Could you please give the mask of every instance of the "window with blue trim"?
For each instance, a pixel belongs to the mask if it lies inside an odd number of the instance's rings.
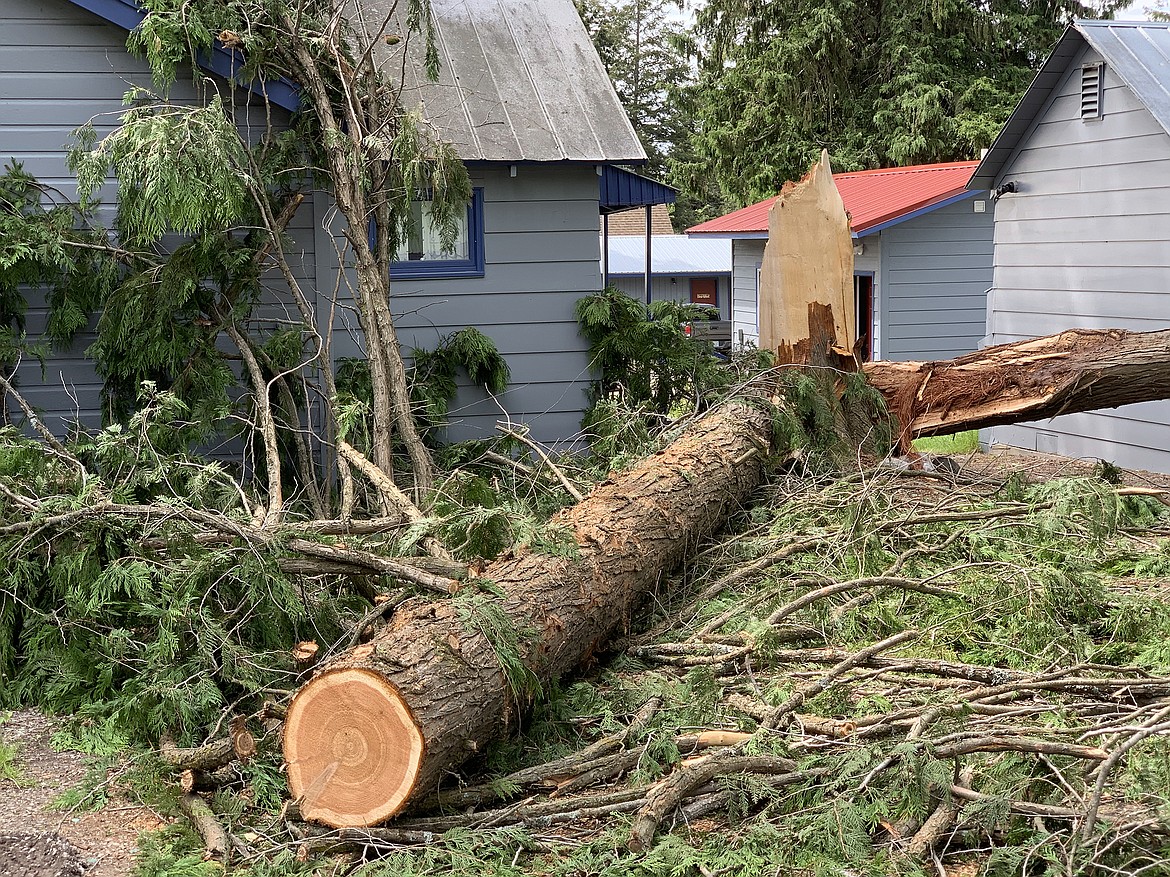
[[[418,200],[412,203],[413,219],[411,231],[398,249],[397,259],[390,266],[390,279],[434,279],[484,276],[483,188],[475,188],[464,220],[460,223],[454,244],[449,248],[444,248],[439,231],[430,218],[430,201]]]

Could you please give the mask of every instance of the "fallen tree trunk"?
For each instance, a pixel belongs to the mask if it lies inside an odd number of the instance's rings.
[[[882,393],[901,426],[903,451],[913,437],[963,431],[1168,398],[1170,394],[1170,330],[1142,334],[1121,329],[1092,330],[1073,329],[1055,335],[984,349],[949,361],[927,362],[870,362],[863,366],[868,382]]]
[[[698,422],[664,450],[595,488],[582,502],[552,518],[549,533],[564,533],[564,546],[549,554],[523,549],[497,560],[453,599],[433,602],[418,599],[399,608],[385,631],[326,666],[299,691],[288,709],[284,742],[290,789],[306,818],[342,828],[381,823],[414,800],[434,794],[443,777],[508,727],[538,688],[584,663],[624,624],[640,599],[761,482],[772,435],[773,404],[762,398],[730,402]]]
[[[597,487],[583,501],[553,517],[550,533],[563,532],[565,544],[545,553],[522,549],[497,560],[449,600],[403,603],[384,630],[325,666],[299,691],[288,710],[284,742],[290,789],[305,818],[340,828],[374,826],[436,791],[442,778],[506,729],[542,686],[583,664],[626,622],[633,607],[700,539],[714,531],[763,476],[762,461],[772,442],[774,377],[757,383],[757,402],[734,401],[694,424],[668,448]],[[867,363],[865,373],[899,419],[903,450],[914,435],[948,432],[1170,396],[1170,334],[1074,330],[1049,338],[994,348],[944,363]],[[778,346],[780,363],[807,366],[826,396],[842,391],[839,375],[856,368],[851,327],[851,245],[844,215],[825,159],[800,183],[788,188],[773,212],[774,227],[792,230],[791,239],[819,253],[820,283],[811,283],[807,266],[782,247],[770,249],[767,288],[785,296],[770,311],[765,339]],[[851,429],[860,412],[836,406],[834,429],[855,442],[872,429]],[[805,295],[792,299],[792,290],[806,286]],[[330,560],[355,562],[337,552]]]

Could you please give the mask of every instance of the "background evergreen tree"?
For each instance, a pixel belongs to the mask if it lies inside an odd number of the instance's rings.
[[[690,139],[695,111],[691,89],[697,73],[693,63],[695,51],[692,32],[681,16],[684,0],[575,0],[577,9],[615,89],[647,153],[649,163],[640,171],[682,189],[673,211],[675,228],[682,229],[705,216],[699,212],[710,199],[709,193],[685,185],[675,170],[692,157]]]
[[[701,49],[699,78],[691,97],[695,112],[690,155],[674,176],[693,191],[713,187],[728,207],[774,195],[785,180],[797,179],[826,147],[840,170],[975,158],[993,139],[1067,22],[1076,17],[1105,18],[1126,4],[1114,0],[1043,2],[1035,0],[933,0],[929,3],[865,0],[711,0],[696,14],[695,39]]]

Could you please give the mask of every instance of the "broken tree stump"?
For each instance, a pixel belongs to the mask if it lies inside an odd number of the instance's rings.
[[[871,362],[862,367],[870,384],[881,392],[900,425],[902,450],[907,450],[913,437],[957,432],[1170,398],[1170,330],[1142,333],[1118,329],[1071,329],[1059,334],[988,348],[945,362]]]
[[[595,488],[582,502],[553,516],[549,532],[564,535],[564,545],[546,553],[522,548],[495,561],[451,600],[414,600],[400,607],[384,631],[327,665],[297,693],[288,710],[283,741],[290,788],[305,818],[341,828],[373,825],[388,819],[414,800],[434,794],[442,778],[510,726],[539,687],[588,662],[627,621],[638,603],[701,539],[713,532],[761,481],[772,438],[773,407],[765,391],[758,399],[731,401],[695,423],[668,447]]]
[[[769,213],[769,234],[761,268],[759,303],[760,348],[775,351],[778,363],[794,363],[851,368],[857,333],[853,272],[853,246],[848,214],[834,182],[827,152],[822,150],[821,158],[798,183],[786,182]]]

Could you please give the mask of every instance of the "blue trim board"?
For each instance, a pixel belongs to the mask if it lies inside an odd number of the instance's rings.
[[[199,66],[260,95],[270,102],[293,112],[298,111],[300,104],[298,88],[286,80],[241,82],[236,78],[243,65],[243,55],[237,50],[229,49],[216,42],[210,53],[202,53],[198,59]],[[76,5],[127,31],[133,30],[146,18],[145,13],[131,0],[68,0]]]
[[[968,190],[897,217],[875,226],[869,228],[862,232],[852,234],[855,239],[863,238],[878,233],[883,230],[926,214],[961,201],[977,197],[982,193],[986,198],[986,190]]]
[[[661,278],[665,277],[688,278],[692,277],[703,278],[731,278],[731,272],[678,271],[658,271],[652,272],[651,276]],[[644,278],[645,272],[618,272],[610,271],[609,276],[614,277],[631,278],[629,277]]]
[[[393,262],[390,266],[390,281],[416,279],[420,280],[462,278],[476,278],[485,276],[485,242],[483,214],[484,192],[483,187],[476,187],[467,208],[468,246],[469,258],[462,260],[445,260]],[[372,245],[376,228],[372,220],[369,227]]]

